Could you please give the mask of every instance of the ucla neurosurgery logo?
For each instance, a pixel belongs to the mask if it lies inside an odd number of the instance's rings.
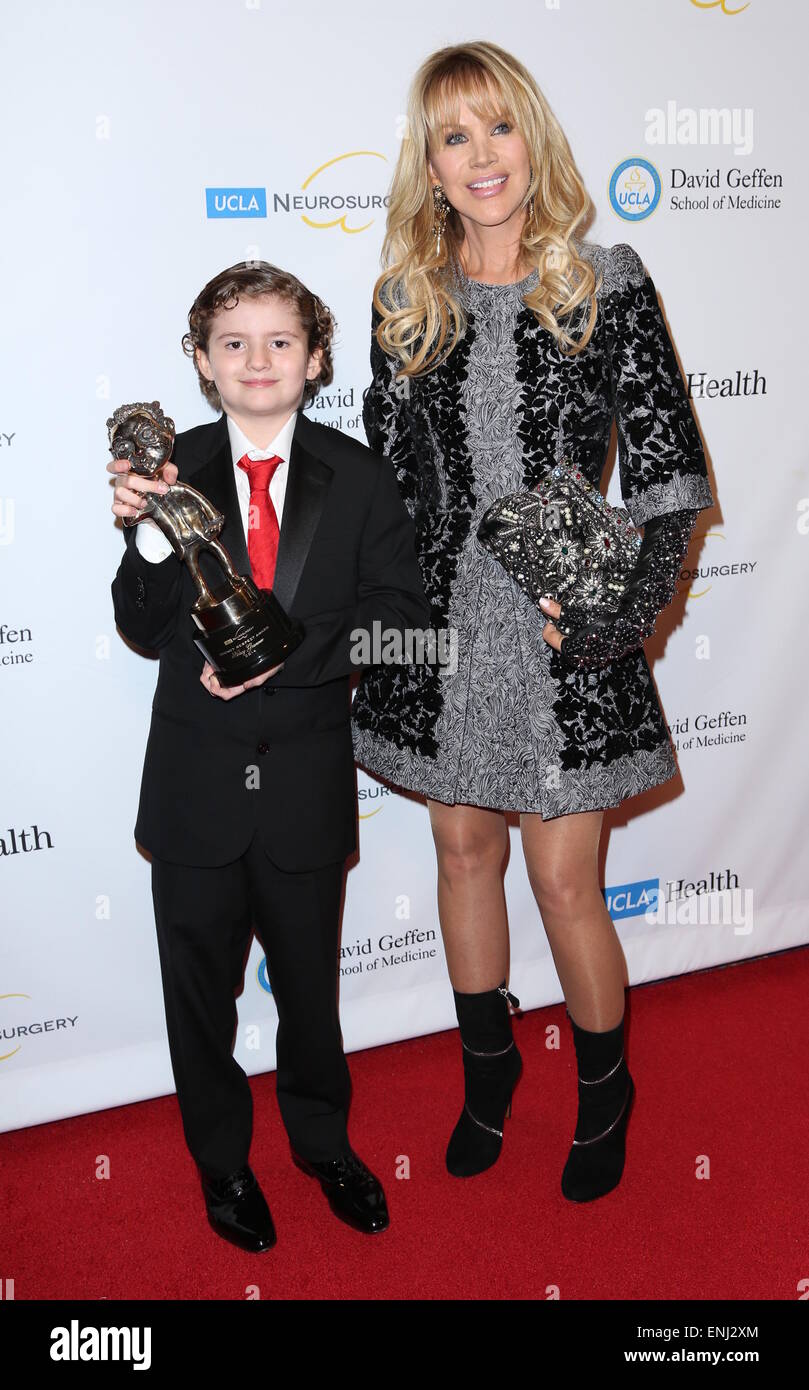
[[[320,231],[337,231],[351,235],[367,231],[379,217],[384,218],[389,199],[386,189],[388,178],[386,156],[375,150],[359,149],[335,155],[317,166],[305,177],[298,190],[270,187],[269,211],[274,217],[288,215],[298,217],[307,227]],[[265,187],[222,187],[205,189],[208,218],[268,218],[268,195]]]
[[[225,188],[206,188],[206,208],[208,218],[267,218],[266,189],[262,187]]]
[[[3,1006],[0,1021],[0,1063],[8,1060],[21,1051],[23,1040],[38,1037],[44,1034],[63,1031],[76,1026],[78,1015],[57,1017],[44,1019],[38,1018],[31,1019],[27,1006],[16,1006],[7,1002],[21,1000],[30,1001],[31,995],[19,992],[0,994],[0,1002]],[[8,1043],[17,1044],[6,1050]]]
[[[631,157],[621,162],[613,172],[609,184],[609,199],[614,210],[623,219],[632,222],[640,221],[651,215],[660,201],[662,185],[659,173],[653,164],[643,157]]]

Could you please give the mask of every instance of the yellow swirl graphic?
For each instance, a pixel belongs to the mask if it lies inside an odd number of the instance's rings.
[[[0,995],[0,1000],[12,998],[31,998],[27,994],[17,993],[10,993],[8,994]],[[21,1044],[18,1044],[18,1046],[10,1052],[6,1054],[0,1054],[0,1061],[6,1060],[16,1054],[21,1048]]]
[[[364,150],[350,152],[334,157],[315,169],[302,184],[302,190],[306,190],[315,178],[325,170],[345,159],[367,156],[386,160],[386,156],[376,151]],[[352,234],[362,232],[373,224],[373,218],[362,226],[353,228],[346,225],[346,213],[342,216],[326,222],[317,222],[302,213],[302,219],[308,226],[318,229],[328,229],[339,225],[345,233]]]
[[[730,17],[737,15],[750,6],[749,2],[735,9],[727,9],[727,0],[691,0],[692,5],[698,8],[705,10],[713,8],[720,8],[723,13]]]
[[[689,599],[695,599],[704,596],[713,586],[709,584],[705,590],[696,592],[689,590],[687,597]],[[724,541],[726,538],[722,533],[709,531],[705,535],[705,539],[712,538],[717,538]]]

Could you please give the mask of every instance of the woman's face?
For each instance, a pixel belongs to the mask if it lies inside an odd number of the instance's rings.
[[[497,117],[491,122],[481,120],[461,101],[458,126],[444,127],[439,144],[429,151],[428,167],[433,183],[440,182],[448,200],[462,218],[485,227],[499,226],[511,219],[521,223],[526,211],[522,207],[530,180],[530,164],[529,153],[522,137],[505,118]]]

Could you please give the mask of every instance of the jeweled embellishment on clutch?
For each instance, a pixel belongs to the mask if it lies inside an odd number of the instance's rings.
[[[536,604],[542,594],[549,594],[559,601],[564,611],[555,625],[567,636],[596,617],[615,612],[637,559],[642,537],[624,508],[611,506],[595,486],[565,458],[546,473],[532,490],[510,494],[496,500],[486,511],[476,533],[481,544],[503,567]]]

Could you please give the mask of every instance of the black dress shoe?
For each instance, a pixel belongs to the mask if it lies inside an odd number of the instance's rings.
[[[246,1166],[223,1178],[212,1176],[203,1169],[199,1169],[210,1224],[220,1236],[243,1249],[255,1253],[266,1251],[275,1245],[277,1237],[269,1209],[260,1187],[251,1169]]]
[[[334,1160],[314,1161],[304,1159],[293,1151],[293,1160],[302,1171],[318,1179],[335,1215],[347,1224],[364,1233],[377,1233],[386,1229],[390,1223],[384,1192],[378,1180],[353,1151]]]

